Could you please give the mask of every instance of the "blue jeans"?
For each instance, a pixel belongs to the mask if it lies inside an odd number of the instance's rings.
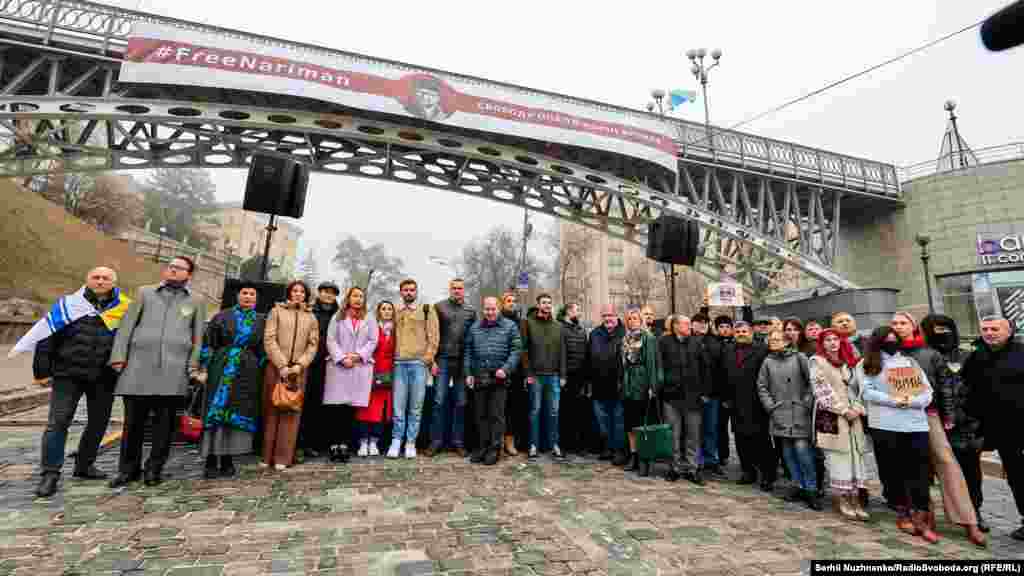
[[[703,405],[703,418],[702,425],[703,429],[702,460],[704,466],[719,465],[718,438],[719,440],[719,422],[720,400],[712,398]]]
[[[816,491],[816,479],[815,456],[808,439],[800,438],[781,438],[775,437],[776,442],[781,442],[783,458],[792,478],[798,483],[801,489],[812,492]]]
[[[603,400],[593,399],[593,409],[600,435],[607,443],[606,448],[615,451],[624,449],[624,436],[623,405],[621,401],[617,399]]]
[[[547,409],[545,413],[545,425],[550,447],[557,446],[559,441],[558,430],[558,424],[560,393],[561,389],[559,375],[536,375],[534,384],[528,386],[530,405],[529,409],[530,431],[530,445],[540,448],[540,416],[542,405],[542,400]]]
[[[393,392],[393,424],[392,439],[400,441],[404,438],[407,443],[415,443],[419,430],[425,392],[426,388],[427,368],[423,361],[412,360],[410,361],[396,361],[394,365]]]
[[[436,359],[438,367],[438,373],[435,379],[434,392],[434,402],[431,429],[431,447],[437,450],[446,446],[446,441],[450,441],[451,447],[460,448],[464,447],[464,415],[467,398],[464,378],[461,373],[462,367],[458,360],[443,358]],[[454,382],[450,389],[449,382]]]

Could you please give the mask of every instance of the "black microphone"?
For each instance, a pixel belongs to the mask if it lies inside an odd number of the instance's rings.
[[[1024,43],[1024,0],[1019,0],[989,17],[982,25],[980,33],[982,42],[989,51],[999,51],[1008,49]]]

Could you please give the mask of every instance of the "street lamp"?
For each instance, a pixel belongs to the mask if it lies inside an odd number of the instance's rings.
[[[915,238],[916,242],[921,248],[921,258],[925,278],[929,309],[929,313],[934,313],[934,306],[930,276],[928,264],[930,257],[927,246],[930,242],[930,236],[918,233]]]
[[[166,227],[162,226],[159,229],[158,245],[157,249],[154,255],[154,262],[158,264],[160,260],[160,256],[162,249],[162,242],[163,238],[167,231]]]
[[[233,252],[230,242],[230,239],[226,238],[224,240],[225,266],[225,271],[224,275],[225,279],[229,278],[230,274],[230,267],[231,259]]]
[[[702,88],[702,94],[704,102],[706,131],[709,149],[714,152],[714,144],[711,132],[707,94],[708,73],[712,69],[720,64],[720,60],[722,53],[721,49],[717,49],[712,50],[710,55],[714,62],[710,66],[705,66],[704,59],[707,55],[707,51],[703,48],[691,49],[684,54],[691,62],[691,72],[696,79],[700,81]]]

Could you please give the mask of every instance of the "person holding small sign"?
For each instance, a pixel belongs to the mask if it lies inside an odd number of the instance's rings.
[[[879,468],[885,470],[889,480],[888,489],[898,512],[897,527],[901,530],[921,537],[931,544],[937,542],[939,537],[929,526],[930,497],[929,492],[929,425],[926,410],[933,398],[933,390],[926,374],[915,360],[901,351],[901,342],[896,332],[887,325],[874,330],[868,344],[863,364],[863,399],[868,412]]]

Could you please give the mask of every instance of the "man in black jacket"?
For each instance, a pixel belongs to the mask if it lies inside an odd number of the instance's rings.
[[[476,320],[476,311],[465,303],[464,280],[457,278],[449,281],[449,298],[434,305],[438,317],[440,341],[435,363],[432,369],[434,380],[434,393],[431,429],[431,445],[424,453],[428,458],[439,452],[449,444],[459,457],[465,457],[465,414],[467,403],[465,380],[462,374],[464,337],[467,330]]]
[[[571,302],[565,307],[562,322],[562,337],[561,351],[563,358],[561,362],[565,366],[566,384],[562,392],[559,421],[560,429],[560,447],[567,453],[577,452],[581,454],[585,453],[587,437],[592,419],[590,398],[586,398],[584,364],[586,349],[586,330],[579,322],[579,305]]]
[[[1008,319],[1000,317],[987,317],[982,320],[981,327],[982,338],[976,345],[976,349],[967,359],[963,368],[963,376],[969,387],[967,413],[981,421],[981,432],[986,450],[997,449],[1020,516],[1024,522],[1024,438],[1020,430],[1020,423],[1024,418],[1024,343],[1013,340],[1013,328]],[[1019,541],[1024,541],[1024,525],[1012,533],[1011,537]]]
[[[109,423],[114,398],[113,394],[116,384],[116,373],[107,366],[116,333],[101,314],[117,305],[119,297],[115,287],[117,274],[109,268],[99,267],[89,272],[83,294],[86,301],[94,307],[96,313],[76,319],[37,344],[33,361],[33,371],[37,384],[52,378],[52,389],[47,426],[42,438],[42,478],[36,490],[38,497],[49,497],[56,492],[64,460],[67,434],[82,396],[86,395],[88,414],[87,426],[80,439],[73,476],[80,479],[101,480],[108,476],[94,466],[99,446]]]
[[[733,411],[733,426],[742,473],[740,484],[754,484],[757,480],[759,471],[761,476],[761,489],[770,493],[774,486],[777,470],[775,450],[771,446],[767,416],[757,395],[757,379],[761,365],[769,353],[766,347],[754,342],[751,325],[744,321],[737,321],[734,326],[734,341],[723,345],[721,361],[725,384],[724,390]]]
[[[593,408],[604,445],[600,460],[613,460],[616,466],[625,466],[630,459],[624,443],[625,438],[623,404],[620,398],[621,364],[621,347],[625,331],[617,316],[613,307],[609,305],[602,308],[602,324],[590,332],[584,362],[587,386],[592,400]]]
[[[663,336],[658,340],[659,359],[662,375],[660,379],[661,386],[657,395],[663,400],[665,419],[673,428],[673,463],[665,479],[675,481],[681,476],[697,484],[704,484],[699,467],[698,454],[702,439],[702,413],[711,391],[710,373],[699,338],[690,335],[690,319],[682,315],[672,316],[671,333]],[[682,439],[685,435],[685,462],[683,456]]]
[[[323,396],[324,390],[327,331],[330,320],[337,312],[339,307],[337,300],[340,293],[339,287],[331,282],[323,282],[317,287],[318,294],[317,299],[311,309],[318,321],[320,336],[318,351],[313,362],[309,367],[306,380],[304,401],[297,442],[299,449],[296,454],[296,461],[301,462],[306,456],[316,458],[327,449],[324,441],[331,436],[325,432],[333,424],[326,420],[323,410]]]

